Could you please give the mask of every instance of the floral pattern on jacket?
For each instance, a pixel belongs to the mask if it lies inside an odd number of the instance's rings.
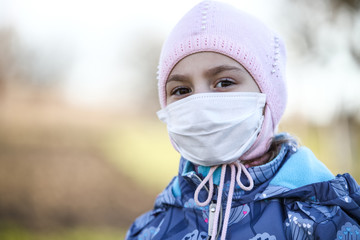
[[[338,175],[334,177],[320,161],[316,159],[309,149],[302,147],[298,149],[293,144],[284,144],[276,158],[268,164],[248,169],[254,179],[255,187],[251,192],[245,192],[237,186],[233,198],[226,239],[254,239],[258,240],[289,239],[351,239],[360,240],[360,187],[349,174]],[[204,240],[208,238],[208,206],[200,207],[195,204],[193,197],[196,188],[204,176],[194,171],[192,164],[181,157],[179,173],[156,199],[154,209],[141,216],[136,220],[128,231],[126,239],[130,240],[137,239],[155,240],[162,239]],[[207,191],[200,191],[200,198],[205,199]],[[227,194],[227,184],[224,190]],[[215,193],[213,200],[217,197]]]

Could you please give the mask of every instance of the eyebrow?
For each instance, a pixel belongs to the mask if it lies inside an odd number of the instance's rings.
[[[208,76],[211,76],[219,74],[225,71],[239,71],[245,73],[246,73],[246,70],[243,68],[235,66],[227,65],[219,65],[221,66],[217,66],[208,70],[207,70],[205,74]]]
[[[213,76],[221,73],[227,71],[238,71],[243,73],[247,73],[247,72],[244,68],[235,66],[227,65],[221,65],[209,69],[205,71],[205,75],[208,76]],[[167,83],[170,82],[175,81],[182,82],[186,80],[187,78],[187,76],[186,75],[178,74],[173,74],[168,78]]]
[[[178,74],[174,74],[172,75],[168,78],[167,83],[169,82],[176,81],[180,81],[180,82],[184,81],[187,77],[184,75]]]

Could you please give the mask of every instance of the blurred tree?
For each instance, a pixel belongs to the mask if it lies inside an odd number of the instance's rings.
[[[322,1],[300,0],[294,1],[283,1],[281,17],[282,16],[292,21],[284,21],[291,35],[290,37],[294,44],[298,49],[299,55],[306,57],[314,57],[323,61],[327,61],[331,55],[323,51],[335,50],[339,42],[347,44],[347,48],[353,59],[360,66],[360,45],[358,44],[360,40],[360,0],[330,0]],[[334,30],[335,35],[329,36],[324,36],[324,32],[330,28]],[[331,49],[322,47],[324,45],[332,47]]]
[[[334,13],[334,19],[336,20],[337,17],[342,14],[346,14],[350,19],[350,26],[349,35],[347,36],[349,40],[349,49],[351,54],[359,66],[360,64],[360,44],[359,46],[360,36],[359,30],[360,28],[360,17],[359,19],[360,11],[360,0],[328,0],[330,1],[330,5]]]
[[[3,98],[6,91],[6,83],[11,77],[15,63],[14,49],[15,35],[12,29],[8,28],[2,28],[4,29],[0,29],[0,55],[1,53],[0,62],[0,101],[2,97]]]
[[[71,66],[72,60],[71,55],[60,46],[42,47],[31,46],[26,44],[24,40],[20,38],[18,34],[10,27],[5,28],[0,28],[0,51],[1,55],[0,62],[0,94],[3,99],[9,93],[10,89],[27,89],[26,92],[32,92],[56,87],[61,81],[63,79],[67,69]],[[40,95],[37,94],[29,94],[35,97]]]
[[[326,65],[337,66],[346,70],[347,64],[354,63],[353,66],[360,67],[360,0],[327,0],[323,1],[301,0],[288,1],[284,0],[280,9],[281,23],[286,29],[292,49],[296,55],[299,66],[304,66],[304,63],[317,64],[318,67],[325,67]],[[360,167],[358,163],[360,159],[359,145],[360,139],[360,105],[358,100],[353,98],[351,104],[343,99],[337,99],[340,103],[336,111],[336,115],[327,126],[316,126],[317,128],[326,127],[330,135],[328,136],[322,132],[324,138],[319,140],[318,144],[324,146],[324,151],[333,153],[333,161],[339,163],[338,170],[343,171],[352,171],[353,175],[358,178],[360,171]],[[334,83],[338,86],[347,84],[346,79],[339,79],[339,81]],[[335,65],[329,65],[337,56]],[[284,18],[290,21],[283,21]],[[326,142],[331,144],[326,146]],[[336,90],[341,91],[340,87]]]
[[[140,102],[139,104],[141,113],[153,115],[160,107],[159,106],[157,87],[157,67],[159,59],[162,43],[161,34],[151,33],[147,31],[142,31],[141,33],[137,34],[132,42],[132,48],[128,49],[127,56],[127,60],[128,68],[131,69],[134,74],[136,93],[137,93],[136,97]]]
[[[342,71],[345,73],[360,74],[359,68],[360,64],[360,0],[329,0],[321,1],[301,0],[289,1],[283,0],[280,8],[281,26],[285,28],[289,42],[292,47],[292,54],[296,55],[295,60],[298,68],[307,67],[311,65],[323,69],[334,70],[334,73]],[[333,82],[329,84],[339,84],[338,93],[337,106],[334,106],[334,115],[347,114],[357,116],[358,121],[360,121],[360,102],[356,93],[348,94],[348,90],[360,85],[353,77],[349,82],[344,73],[342,81]],[[290,21],[283,21],[284,18]],[[352,87],[345,85],[347,84],[352,85]],[[319,80],[319,82],[324,81],[324,79]]]

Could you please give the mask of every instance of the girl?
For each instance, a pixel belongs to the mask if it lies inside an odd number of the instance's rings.
[[[285,81],[285,48],[282,40],[257,19],[224,3],[212,1],[204,1],[197,5],[185,15],[175,27],[164,44],[160,57],[158,77],[158,89],[162,109],[158,113],[159,118],[166,123],[172,144],[181,155],[179,173],[156,199],[154,209],[138,218],[127,232],[127,239],[244,239],[360,239],[360,187],[349,174],[335,176],[305,147],[300,147],[292,137],[286,134],[274,134],[285,109],[287,96]]]

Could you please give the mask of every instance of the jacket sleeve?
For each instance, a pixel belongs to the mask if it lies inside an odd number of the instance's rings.
[[[177,183],[176,178],[178,177],[174,177],[167,187],[157,197],[154,205],[154,209],[142,215],[136,219],[129,229],[126,235],[126,240],[139,239],[153,239],[159,231],[160,227],[163,222],[164,214],[169,206],[175,204],[175,198],[172,192],[174,182]]]
[[[159,217],[157,217],[159,214],[163,212],[163,210],[158,208],[153,210],[152,210],[142,215],[136,219],[129,229],[126,235],[126,240],[139,239],[150,239],[157,234],[159,226],[161,222]]]
[[[337,177],[343,180],[345,188],[339,188],[335,185],[332,187],[337,188],[338,196],[332,200],[331,200],[326,204],[337,206],[337,210],[335,214],[333,214],[331,218],[324,221],[318,224],[314,230],[315,239],[353,239],[360,240],[360,187],[352,177],[348,173],[343,175],[338,175]]]
[[[323,240],[332,239],[352,239],[356,240],[360,239],[360,228],[359,224],[355,220],[350,217],[345,215],[344,212],[340,212],[339,215],[327,221],[317,225],[317,226],[314,233],[314,239],[325,239]]]

